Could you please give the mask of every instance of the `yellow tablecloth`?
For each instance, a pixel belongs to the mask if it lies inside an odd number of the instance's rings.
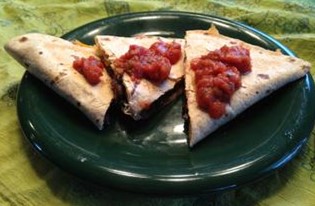
[[[26,1],[10,0],[1,0],[0,5],[0,148],[0,205],[83,205],[180,205],[284,205],[288,206],[303,205],[315,205],[315,142],[314,131],[304,150],[292,161],[288,165],[271,176],[262,180],[235,190],[222,193],[196,196],[177,196],[173,197],[137,194],[101,187],[94,186],[68,174],[58,168],[36,153],[22,135],[16,113],[16,92],[24,69],[5,53],[3,46],[8,39],[14,36],[30,32],[39,32],[59,36],[79,26],[97,19],[124,13],[133,12],[159,10],[175,10],[197,12],[221,16],[248,24],[271,35],[287,46],[299,56],[315,65],[315,0],[255,0],[251,1],[241,0],[230,1],[226,0],[157,0],[115,1],[99,0],[95,1],[81,0],[56,0],[52,1],[30,0]],[[315,75],[315,67],[310,72]]]

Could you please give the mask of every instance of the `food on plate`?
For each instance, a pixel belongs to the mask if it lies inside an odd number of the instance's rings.
[[[214,26],[207,30],[196,30],[186,31],[185,39],[153,36],[145,36],[125,37],[106,35],[95,36],[95,45],[90,46],[77,42],[72,42],[53,36],[35,33],[21,35],[10,40],[5,46],[6,51],[10,54],[31,73],[64,98],[81,110],[99,129],[103,129],[108,116],[110,107],[118,101],[123,112],[135,120],[141,120],[149,117],[171,102],[184,92],[185,98],[183,113],[188,145],[192,147],[220,127],[254,104],[281,87],[304,76],[309,71],[311,66],[308,62],[298,58],[284,55],[279,51],[272,51],[232,38],[221,35]]]
[[[56,92],[82,111],[99,129],[103,128],[104,124],[107,120],[107,113],[114,100],[114,95],[111,86],[111,80],[106,71],[102,62],[97,53],[96,47],[75,43],[56,37],[48,35],[36,33],[31,33],[16,37],[10,40],[5,46],[6,51],[22,65],[26,68],[28,72],[35,76]]]
[[[252,105],[286,84],[302,77],[310,70],[311,64],[301,59],[281,54],[281,51],[271,51],[219,34],[215,27],[212,27],[208,30],[195,30],[187,31],[185,38],[186,42],[185,51],[186,55],[185,72],[185,91],[186,101],[184,109],[185,127],[188,137],[188,144],[191,147],[205,138],[211,133],[232,119]]]
[[[184,39],[167,38],[152,36],[146,36],[124,37],[104,35],[94,37],[96,44],[101,52],[110,74],[114,80],[114,84],[115,92],[119,97],[122,107],[122,111],[136,120],[147,118],[160,109],[171,102],[181,94],[183,93],[184,59]]]

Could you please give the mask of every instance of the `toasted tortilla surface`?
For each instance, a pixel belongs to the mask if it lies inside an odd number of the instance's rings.
[[[114,61],[128,51],[130,45],[136,45],[148,48],[154,43],[158,41],[170,42],[174,41],[182,45],[182,55],[180,59],[176,64],[172,66],[168,79],[159,84],[154,84],[148,80],[144,79],[136,83],[127,73],[123,73],[121,81],[125,89],[124,95],[125,102],[123,106],[123,111],[134,119],[139,120],[148,115],[143,115],[147,109],[148,111],[153,103],[161,98],[165,97],[165,94],[175,88],[180,88],[175,86],[182,81],[184,76],[184,45],[185,43],[183,39],[166,38],[153,36],[120,37],[118,36],[102,35],[94,37],[96,44],[103,53],[103,55],[110,66],[114,73],[118,72],[120,68],[115,68]],[[181,94],[182,89],[173,92],[177,95],[166,95],[168,99],[170,97],[174,99]],[[169,100],[165,100],[163,106],[172,101],[170,98]]]
[[[195,30],[187,31],[185,38],[186,42],[185,51],[186,55],[185,74],[185,90],[187,109],[188,143],[191,148],[218,128],[234,118],[239,114],[274,91],[287,84],[304,76],[309,71],[311,66],[308,62],[298,58],[281,54],[279,51],[271,51],[244,42],[240,40],[221,35],[213,28],[209,30]],[[212,51],[219,49],[224,45],[229,46],[234,46],[239,45],[249,49],[251,58],[252,70],[251,72],[242,76],[242,86],[233,95],[230,102],[226,107],[226,114],[222,117],[218,119],[211,118],[208,113],[200,109],[196,101],[195,76],[194,71],[191,70],[190,63],[194,58],[198,58]]]
[[[95,48],[74,44],[72,42],[56,37],[44,34],[35,33],[31,33],[12,38],[5,46],[6,51],[22,65],[33,75],[39,79],[56,92],[82,111],[99,129],[103,129],[105,115],[110,106],[113,101],[114,96],[111,87],[111,80],[104,69],[104,71],[101,77],[101,82],[94,86],[90,85],[83,76],[72,67],[73,61],[77,58],[93,56],[97,57]]]

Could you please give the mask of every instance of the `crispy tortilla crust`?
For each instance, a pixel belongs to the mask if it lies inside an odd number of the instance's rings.
[[[113,102],[114,98],[110,85],[111,80],[105,71],[104,71],[99,84],[92,86],[88,83],[82,75],[72,68],[72,64],[75,58],[94,56],[96,57],[96,47],[88,47],[75,44],[57,37],[35,33],[30,33],[11,39],[5,46],[6,51],[13,57],[31,73],[60,95],[70,102],[84,113],[99,129],[103,128],[105,115],[108,109]]]
[[[303,77],[310,69],[310,63],[300,59],[281,54],[279,51],[274,51],[266,50],[260,47],[248,44],[242,41],[221,35],[212,27],[209,31],[201,30],[186,31],[186,45],[185,50],[186,54],[185,75],[185,92],[187,100],[187,108],[183,112],[187,112],[184,116],[186,124],[185,128],[188,133],[188,143],[191,148],[218,128],[229,121],[252,105],[271,93],[288,83]],[[219,48],[225,45],[230,46],[240,45],[249,49],[250,51],[252,67],[252,72],[242,77],[242,85],[240,89],[236,91],[232,98],[230,103],[226,108],[226,115],[219,119],[213,119],[205,112],[199,109],[196,100],[194,73],[190,67],[191,60]]]
[[[113,65],[113,61],[128,51],[129,46],[133,44],[143,46],[147,48],[156,41],[162,40],[166,42],[170,42],[175,41],[181,44],[184,49],[184,39],[174,39],[150,36],[125,37],[109,36],[97,36],[95,39],[96,44],[103,54],[104,60],[109,67],[111,77],[115,79],[114,89],[120,98],[123,112],[128,115],[130,115],[133,119],[138,120],[151,116],[155,111],[169,103],[178,97],[183,91],[182,87],[183,81],[184,55],[181,58],[177,64],[173,65],[168,79],[159,85],[154,84],[149,81],[142,79],[139,83],[135,83],[128,74],[124,73]]]

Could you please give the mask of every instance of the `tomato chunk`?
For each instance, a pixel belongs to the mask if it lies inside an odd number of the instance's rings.
[[[75,59],[73,63],[73,68],[83,75],[88,82],[89,84],[94,85],[98,84],[100,81],[100,77],[102,76],[104,68],[104,66],[102,62],[100,60],[93,56],[91,56],[87,58],[83,58],[85,57]]]
[[[155,53],[165,57],[168,59],[169,59],[170,63],[173,65],[177,63],[181,57],[181,46],[180,44],[175,42],[169,43],[164,42],[162,41],[158,41],[151,45],[149,49],[155,52]]]
[[[226,46],[224,46],[218,50],[213,51],[208,53],[207,58],[214,60],[219,61],[225,64],[234,66],[238,69],[240,73],[244,74],[250,72],[251,70],[251,66],[249,50],[240,46],[235,46],[229,47],[225,45]]]

